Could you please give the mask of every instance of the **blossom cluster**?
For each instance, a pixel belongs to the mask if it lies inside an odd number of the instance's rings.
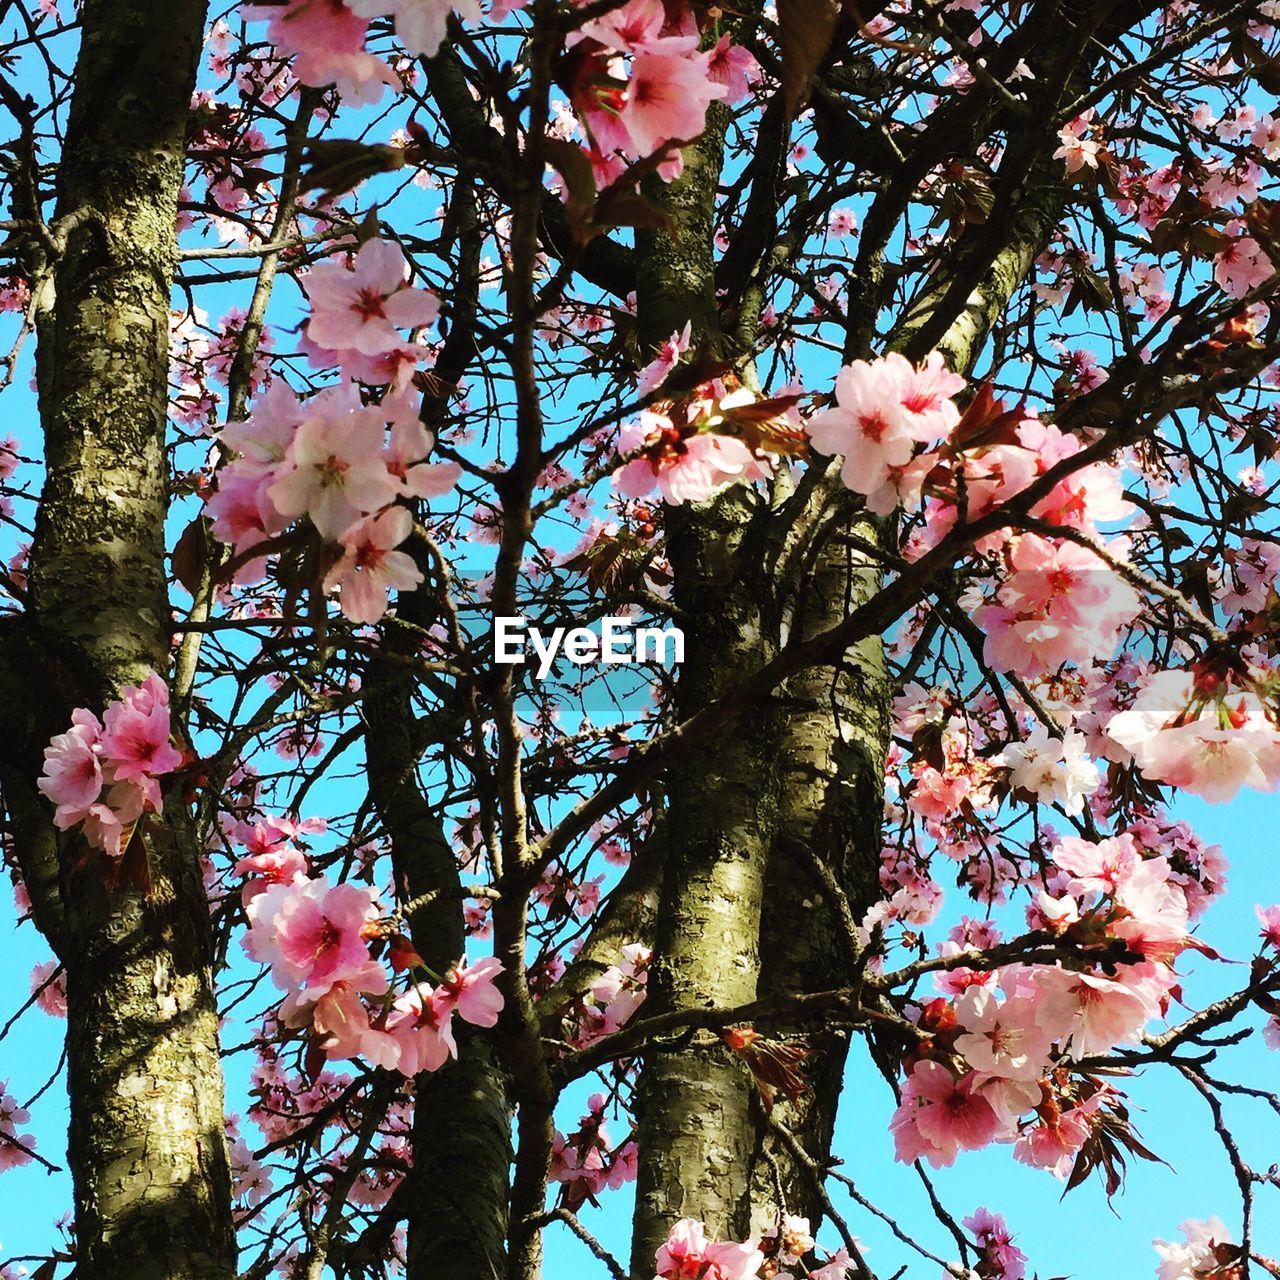
[[[1096,108],[1088,109],[1066,123],[1058,133],[1060,144],[1054,156],[1076,182],[1099,179],[1106,195],[1148,233],[1170,214],[1177,202],[1190,196],[1216,224],[1205,238],[1211,247],[1200,251],[1212,259],[1213,280],[1229,298],[1240,299],[1275,277],[1275,263],[1238,209],[1247,213],[1257,200],[1268,169],[1280,155],[1280,118],[1247,105],[1236,108],[1220,119],[1203,102],[1187,115],[1206,136],[1244,149],[1232,164],[1222,155],[1211,153],[1194,161],[1181,157],[1150,167],[1131,154],[1122,163],[1112,149]],[[1164,289],[1164,270],[1153,264],[1139,264],[1137,290],[1148,299],[1147,319],[1155,320],[1167,310],[1171,299]]]
[[[1194,943],[1188,931],[1189,907],[1167,857],[1147,854],[1129,834],[1096,842],[1067,836],[1052,851],[1053,872],[1028,912],[1030,926],[1048,937],[1069,941],[1080,960],[1074,965],[1017,963],[986,971],[964,971],[947,976],[951,996],[929,1002],[919,1012],[920,1043],[911,1056],[901,1102],[891,1123],[899,1160],[924,1159],[936,1166],[951,1165],[960,1151],[978,1149],[994,1142],[1013,1142],[1015,1158],[1064,1178],[1079,1151],[1102,1124],[1113,1095],[1109,1087],[1073,1071],[1071,1064],[1137,1041],[1150,1022],[1162,1017],[1178,978],[1171,967],[1179,954]],[[1106,957],[1090,965],[1089,954],[1101,951]]]
[[[354,106],[378,103],[386,88],[401,89],[401,79],[389,65],[368,51],[365,44],[371,19],[383,16],[394,16],[398,41],[407,54],[434,56],[442,45],[451,13],[475,22],[481,18],[479,0],[345,0],[288,0],[273,4],[242,4],[240,13],[249,21],[269,21],[268,37],[281,53],[292,59],[292,71],[300,82],[316,87],[335,86],[342,97]],[[510,0],[492,0],[489,17],[495,22],[524,4]]]
[[[8,1081],[0,1082],[0,1172],[26,1165],[32,1162],[36,1141],[32,1135],[18,1133],[18,1126],[28,1123],[31,1117],[27,1109],[20,1106],[17,1101],[7,1090]]]
[[[1280,730],[1274,709],[1257,695],[1258,678],[1237,681],[1208,679],[1189,669],[1156,672],[1147,679],[1130,707],[1114,716],[1107,725],[1107,736],[1130,755],[1143,775],[1198,795],[1212,803],[1233,799],[1242,786],[1273,792],[1280,783]]]
[[[578,1046],[585,1046],[620,1029],[634,1016],[644,1002],[647,994],[648,969],[652,959],[652,949],[640,943],[631,943],[621,947],[621,958],[591,982],[584,997],[574,1010],[577,1026],[570,1032],[571,1042]]]
[[[183,764],[183,755],[172,743],[168,688],[157,674],[151,671],[140,685],[125,688],[120,699],[109,703],[101,720],[85,707],[73,710],[71,729],[53,737],[44,754],[44,769],[36,785],[54,806],[54,823],[61,831],[79,827],[90,845],[114,857],[120,856],[140,817],[163,807],[160,780]]]
[[[959,520],[971,524],[1014,499],[1043,475],[1083,451],[1081,440],[1027,413],[1007,412],[980,393],[962,419],[954,398],[965,385],[935,351],[917,368],[896,353],[871,361],[854,361],[836,376],[836,404],[809,418],[804,427],[818,452],[842,457],[840,477],[878,515],[924,503],[923,524],[909,539],[908,554],[918,554],[936,544]],[[992,596],[971,602],[974,619],[986,634],[982,656],[991,667],[1025,677],[1043,676],[1067,663],[1083,664],[1112,657],[1122,630],[1143,610],[1139,595],[1110,562],[1125,561],[1127,546],[1116,538],[1102,557],[1100,526],[1127,517],[1133,509],[1124,498],[1117,467],[1095,461],[1068,474],[1028,508],[1029,517],[1076,532],[1074,536],[998,530],[978,539],[977,550],[1000,557],[1003,572]]]
[[[972,524],[1015,498],[1047,472],[1074,457],[1084,447],[1081,440],[1028,413],[1007,412],[980,392],[963,417],[954,399],[966,381],[946,368],[941,354],[935,351],[917,367],[897,353],[845,366],[836,378],[835,404],[809,418],[804,428],[819,453],[841,457],[840,477],[878,515],[924,503],[923,524],[908,542],[907,553],[914,556],[933,546],[961,520]],[[1122,631],[1142,611],[1138,594],[1108,560],[1125,560],[1126,544],[1115,540],[1105,559],[1092,544],[1100,540],[1099,525],[1124,519],[1133,509],[1123,496],[1117,467],[1095,461],[1068,474],[1028,508],[1029,517],[1074,531],[1079,537],[996,531],[977,540],[977,550],[1002,557],[1004,571],[993,597],[973,607],[973,618],[985,632],[984,658],[993,668],[1035,678],[1064,665],[1110,657]]]
[[[704,34],[691,7],[654,0],[629,0],[621,6],[587,20],[569,33],[563,77],[571,99],[568,132],[581,132],[597,183],[602,189],[623,175],[631,162],[663,156],[657,171],[669,181],[684,168],[679,146],[702,135],[711,104],[741,102],[760,71],[749,50],[732,44],[727,33],[703,50]],[[491,0],[483,8],[479,0],[287,0],[277,4],[243,4],[240,11],[247,20],[269,22],[267,35],[280,53],[291,59],[291,71],[301,83],[317,87],[332,85],[352,106],[376,104],[388,86],[399,90],[407,65],[400,72],[367,50],[370,20],[393,17],[398,44],[407,55],[435,56],[445,40],[449,17],[495,23],[524,8],[528,0]]]
[[[876,514],[885,515],[902,505],[922,509],[923,522],[906,543],[907,555],[917,556],[938,542],[962,518],[971,523],[996,510],[1085,447],[1081,440],[1026,412],[1005,412],[981,392],[963,416],[955,398],[967,385],[934,351],[918,366],[897,353],[845,365],[836,378],[834,404],[805,420],[802,430],[817,453],[840,458],[840,478]],[[976,541],[979,552],[999,557],[1003,571],[992,595],[970,601],[974,621],[985,631],[984,658],[994,668],[1033,679],[1072,664],[1105,660],[1113,654],[1123,630],[1141,614],[1142,600],[1122,572],[1129,545],[1120,538],[1103,547],[1100,528],[1131,515],[1116,465],[1092,461],[1066,474],[1028,508],[1029,517],[1073,532],[1059,536],[998,529]],[[768,443],[785,452],[786,431],[750,439],[734,411],[759,425],[759,404],[750,391],[710,382],[686,398],[646,410],[620,430],[617,449],[629,459],[615,473],[614,486],[624,497],[641,498],[657,490],[667,503],[702,502],[729,484],[768,480],[778,462]],[[641,386],[650,392],[660,387],[689,346],[687,329],[667,342],[641,374]]]
[[[614,473],[613,486],[622,497],[642,499],[656,490],[665,502],[675,505],[705,501],[731,484],[767,480],[773,473],[777,457],[731,432],[734,412],[756,404],[755,394],[742,386],[727,390],[723,381],[715,380],[699,387],[692,396],[664,406],[646,409],[618,430],[617,451],[629,459]]]
[[[1024,1280],[1026,1255],[1015,1245],[1004,1216],[981,1207],[963,1221],[963,1226],[973,1235],[982,1257],[974,1273],[986,1280]]]
[[[1245,1273],[1238,1266],[1242,1261],[1242,1247],[1232,1242],[1230,1232],[1219,1218],[1212,1217],[1206,1220],[1186,1220],[1178,1226],[1184,1240],[1171,1242],[1160,1239],[1153,1242],[1161,1260],[1157,1268],[1158,1280],[1207,1280],[1211,1277],[1221,1277],[1225,1280]]]
[[[587,139],[586,148],[601,188],[623,176],[630,162],[667,152],[657,172],[669,181],[683,172],[681,151],[669,144],[692,141],[705,131],[708,108],[717,101],[732,105],[743,99],[760,71],[748,49],[732,45],[726,33],[711,48],[703,50],[703,37],[692,9],[683,3],[667,5],[660,0],[630,0],[584,24],[571,36],[569,102]]]
[[[365,404],[356,382],[388,383],[418,358],[418,349],[404,343],[396,327],[430,323],[438,309],[429,292],[405,287],[409,268],[397,244],[371,239],[359,250],[350,269],[332,262],[315,266],[307,277],[312,309],[307,325],[308,338],[323,354],[323,363],[341,366],[351,378],[303,400],[282,379],[272,383],[247,421],[227,423],[218,438],[235,456],[219,469],[217,487],[205,503],[215,536],[235,549],[238,582],[254,581],[263,575],[267,556],[294,522],[304,518],[332,550],[322,581],[325,592],[338,592],[343,615],[357,623],[377,622],[386,611],[389,591],[409,589],[423,580],[410,555],[398,549],[412,534],[412,517],[403,500],[439,496],[452,488],[460,474],[456,464],[427,462],[435,441],[420,419],[412,387],[405,385],[386,391],[379,403]]]
[[[966,379],[946,369],[942,354],[934,351],[918,368],[896,352],[873,361],[857,360],[841,369],[836,379],[834,405],[810,417],[804,427],[817,451],[842,458],[840,477],[853,492],[863,494],[872,513],[886,515],[904,502],[918,502],[925,478],[938,460],[932,451],[918,452],[917,445],[936,445],[949,436],[961,419],[953,397],[964,388]]]
[[[655,1260],[656,1280],[762,1280],[765,1276],[779,1280],[844,1280],[855,1267],[855,1261],[844,1247],[829,1256],[826,1262],[810,1270],[804,1260],[816,1248],[807,1219],[784,1213],[760,1238],[741,1242],[708,1240],[706,1228],[701,1221],[690,1218],[680,1220],[671,1227],[667,1241],[657,1249]]]
[[[577,1129],[568,1135],[556,1131],[549,1173],[550,1179],[563,1185],[562,1197],[568,1208],[575,1209],[588,1200],[594,1203],[598,1194],[607,1189],[617,1189],[636,1178],[637,1144],[629,1137],[615,1146],[606,1128],[604,1114],[608,1101],[605,1095],[597,1093],[588,1097],[587,1112],[579,1120]]]
[[[385,966],[371,953],[370,942],[386,938],[390,932],[382,923],[375,889],[347,882],[332,885],[326,875],[311,877],[301,870],[284,882],[273,864],[264,885],[249,894],[244,909],[250,925],[241,942],[250,958],[269,966],[273,982],[287,993],[278,1013],[285,1027],[309,1029],[317,1047],[330,1059],[363,1058],[372,1064],[410,1076],[438,1069],[458,1053],[452,1026],[453,1014],[476,1026],[493,1027],[503,1006],[503,997],[493,984],[501,963],[490,957],[470,966],[463,959],[438,984],[416,981],[395,998]],[[422,962],[409,945],[394,939],[390,950],[393,969],[418,969]]]

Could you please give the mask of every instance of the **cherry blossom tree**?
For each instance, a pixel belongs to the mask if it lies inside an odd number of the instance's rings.
[[[1132,1082],[1165,1073],[1187,1087],[1239,1193],[1152,1242],[1159,1280],[1280,1275],[1266,1204],[1280,1183],[1262,1128],[1280,1099],[1240,1054],[1280,1049],[1280,905],[1258,901],[1255,936],[1215,934],[1229,854],[1187,820],[1183,796],[1221,805],[1280,786],[1280,534],[1272,500],[1280,438],[1279,6],[1127,0],[710,6],[697,0],[167,0],[18,0],[0,5],[5,423],[0,453],[0,797],[19,936],[40,952],[0,1041],[11,1052],[35,1019],[65,1019],[65,1051],[33,1098],[0,1083],[0,1169],[67,1170],[70,1217],[38,1253],[0,1259],[4,1279],[537,1278],[550,1232],[573,1243],[579,1271],[624,1280],[864,1280],[921,1274],[1020,1280],[1035,1266],[1004,1203],[950,1204],[933,1177],[989,1148],[1069,1191],[1096,1179],[1110,1199],[1184,1115],[1133,1118]],[[911,1207],[843,1171],[837,1120],[849,1105],[921,1190]],[[40,1128],[40,1101],[65,1072],[70,1134]],[[633,1217],[622,1252],[592,1227],[613,1204]],[[527,660],[504,660],[500,621],[529,624]],[[633,662],[609,649],[613,627],[639,628]],[[895,1257],[862,1246],[869,1224],[888,1229]],[[680,630],[683,656],[640,639]],[[1088,1230],[1067,1196],[1062,1230]]]

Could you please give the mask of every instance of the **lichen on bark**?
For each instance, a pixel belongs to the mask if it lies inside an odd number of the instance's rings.
[[[69,1158],[74,1180],[78,1276],[83,1280],[227,1280],[236,1273],[208,919],[197,841],[184,805],[176,795],[145,828],[145,873],[110,878],[75,834],[56,836],[33,789],[41,747],[79,704],[97,709],[149,670],[167,671],[170,636],[163,532],[170,499],[166,455],[170,297],[177,252],[175,229],[189,107],[207,10],[194,0],[86,0],[68,128],[59,167],[54,229],[66,229],[39,296],[37,374],[47,473],[30,557],[30,608],[5,638],[5,664],[28,663],[18,705],[7,708],[14,734],[5,742],[4,788],[20,863],[46,899],[43,922],[66,968],[68,1009],[67,1064],[71,1111]],[[49,872],[51,850],[57,861],[55,904]]]

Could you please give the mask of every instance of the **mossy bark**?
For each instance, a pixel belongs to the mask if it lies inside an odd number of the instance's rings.
[[[651,999],[656,1010],[741,1004],[755,997],[759,965],[758,938],[767,858],[777,807],[777,737],[770,710],[764,707],[748,728],[725,736],[713,753],[683,761],[667,780],[669,848],[658,913]],[[754,1138],[750,1079],[741,1062],[724,1046],[651,1052],[644,1065],[638,1095],[639,1166],[632,1272],[642,1274],[674,1220],[699,1217],[716,1237],[742,1237],[746,1224],[750,1156]],[[772,622],[761,607],[764,583],[739,576],[749,559],[738,541],[745,524],[741,495],[730,495],[703,511],[672,513],[671,557],[676,579],[676,599],[685,616],[686,661],[680,672],[677,700],[680,717],[691,715],[766,661],[774,650]]]
[[[666,780],[668,846],[657,919],[650,1007],[660,1010],[741,1003],[757,994],[759,923],[768,850],[775,818],[777,742],[767,707],[748,730],[727,736],[713,755],[681,761]],[[643,1066],[637,1097],[639,1161],[631,1271],[646,1274],[673,1221],[689,1216],[702,1219],[714,1237],[741,1237],[747,1227],[750,1156],[754,1138],[750,1079],[740,1061],[723,1045],[650,1052]],[[769,609],[767,582],[749,567],[760,562],[748,546],[759,498],[738,488],[699,508],[669,508],[667,518],[675,600],[685,621],[686,659],[678,674],[677,709],[681,718],[695,713],[776,653],[776,620]],[[649,349],[691,320],[694,345],[715,352],[720,348],[713,245],[716,194],[723,153],[724,113],[712,110],[707,133],[685,152],[684,174],[670,185],[651,184],[648,195],[672,218],[674,232],[637,237],[637,314],[641,345]]]
[[[7,641],[8,683],[25,685],[10,715],[18,733],[6,745],[5,794],[19,860],[42,900],[41,920],[66,967],[68,995],[67,1066],[71,1113],[69,1159],[74,1180],[78,1275],[84,1280],[227,1280],[236,1272],[216,1017],[211,983],[208,911],[195,835],[183,802],[175,796],[146,827],[145,854],[130,875],[112,879],[105,861],[74,835],[54,837],[44,804],[31,789],[49,731],[64,728],[72,705],[100,708],[126,684],[168,667],[170,635],[163,536],[170,495],[165,450],[170,303],[186,125],[206,7],[192,0],[86,0],[73,98],[59,171],[55,234],[63,241],[41,289],[37,373],[47,472],[31,555],[30,610]]]
[[[760,995],[820,991],[851,976],[851,946],[814,868],[820,864],[830,872],[859,920],[880,894],[878,875],[885,756],[890,732],[890,682],[880,638],[874,636],[851,648],[838,668],[815,667],[793,676],[779,692],[779,797],[776,826],[769,854],[760,932]],[[778,1099],[770,1115],[820,1159],[829,1154],[849,1046],[848,1031],[822,1027],[799,1038],[808,1055],[804,1069],[807,1091],[796,1100]],[[879,587],[882,573],[864,550],[837,534],[818,550],[815,565],[798,597],[794,628],[802,638],[831,628]],[[762,1111],[751,1177],[752,1232],[758,1235],[775,1223],[780,1210],[808,1217],[815,1227],[823,1213],[811,1179],[768,1128]],[[863,519],[852,531],[861,540],[876,543],[881,535],[876,523]]]

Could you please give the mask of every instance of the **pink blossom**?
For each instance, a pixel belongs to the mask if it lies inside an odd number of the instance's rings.
[[[1084,117],[1079,117],[1061,130],[1059,134],[1060,146],[1054,153],[1053,158],[1063,160],[1069,174],[1078,172],[1085,168],[1097,169],[1098,165],[1098,154],[1101,146],[1097,141],[1085,136],[1088,125]]]
[[[285,460],[288,448],[295,432],[307,416],[308,406],[282,378],[275,378],[267,389],[254,403],[249,420],[227,422],[219,433],[219,440],[238,455],[233,464],[239,473],[256,478],[272,475]]]
[[[1227,1274],[1216,1251],[1219,1245],[1232,1245],[1232,1236],[1219,1218],[1214,1217],[1203,1221],[1187,1220],[1178,1226],[1185,1240],[1171,1243],[1160,1239],[1153,1241],[1153,1246],[1161,1259],[1157,1272],[1159,1280],[1198,1280],[1202,1277]]]
[[[888,375],[883,364],[857,361],[841,370],[836,380],[836,405],[811,417],[805,427],[816,449],[828,455],[844,455],[841,476],[848,488],[868,496],[879,493],[889,482],[891,468],[907,464],[915,445],[893,380]]]
[[[110,704],[104,715],[104,731],[99,746],[114,781],[124,781],[144,776],[159,777],[176,769],[182,762],[182,754],[172,746],[167,687],[153,671],[141,686],[126,688],[121,699]]]
[[[1058,802],[1067,815],[1080,814],[1083,810],[1086,796],[1097,790],[1101,782],[1097,767],[1087,759],[1083,734],[1069,730],[1061,737],[1051,736],[1044,725],[1037,723],[1026,740],[1009,744],[993,761],[1010,767],[1010,781],[1013,788],[1029,792],[1043,803]]]
[[[1141,860],[1118,885],[1115,897],[1118,918],[1108,925],[1110,935],[1124,940],[1130,951],[1169,962],[1187,945],[1189,914],[1185,894],[1171,879],[1171,865],[1163,856]]]
[[[848,208],[836,208],[832,213],[828,222],[828,230],[830,234],[839,238],[847,238],[858,234],[858,222],[855,212]]]
[[[1053,540],[1026,533],[1014,539],[1007,554],[1012,571],[1000,586],[994,602],[976,609],[973,619],[988,632],[983,653],[989,664],[1030,677],[1048,674],[1063,665],[1111,657],[1122,629],[1141,613],[1141,602],[1135,591],[1090,549],[1065,540]]]
[[[844,1246],[830,1256],[825,1264],[809,1273],[809,1280],[845,1280],[851,1270],[855,1269],[856,1263]],[[867,1248],[855,1237],[855,1241],[859,1244],[860,1250],[865,1253]]]
[[[264,20],[269,22],[268,36],[293,61],[292,70],[300,82],[317,87],[334,84],[341,95],[353,105],[369,105],[378,101],[386,85],[399,86],[399,81],[385,64],[365,51],[364,42],[367,23],[340,0],[285,0],[284,5],[244,4],[240,10],[247,21]]]
[[[91,806],[83,817],[82,832],[90,846],[101,850],[111,857],[120,857],[127,843],[125,837],[131,833],[145,806],[144,798],[138,789],[124,785],[110,790],[104,800]]]
[[[1026,1255],[1012,1244],[1012,1236],[1002,1215],[991,1212],[984,1208],[980,1208],[963,1220],[963,1226],[973,1234],[983,1255],[984,1268],[982,1274],[994,1280],[1024,1280]]]
[[[652,958],[650,948],[634,943],[623,946],[621,962],[611,966],[591,984],[590,993],[602,1011],[601,1034],[608,1034],[626,1024],[646,999],[647,970]]]
[[[233,1182],[232,1195],[243,1206],[252,1209],[271,1193],[270,1173],[254,1156],[246,1140],[231,1132],[230,1116],[228,1122],[229,1155]]]
[[[341,557],[323,578],[326,592],[339,591],[342,613],[354,623],[375,623],[385,615],[390,590],[411,590],[423,581],[423,576],[408,553],[395,550],[412,533],[412,517],[406,508],[397,505],[373,517],[368,517],[347,528],[338,538],[343,550]]]
[[[662,0],[628,0],[624,4],[584,24],[578,37],[594,40],[614,52],[628,54],[641,49],[658,39],[667,19]],[[571,36],[570,41],[575,44],[578,40]]]
[[[72,726],[66,733],[54,736],[44,753],[44,771],[37,782],[38,789],[55,805],[55,824],[64,831],[80,822],[91,805],[97,801],[104,783],[99,749],[102,727],[96,716],[83,708],[72,711]]]
[[[281,845],[268,851],[239,859],[233,866],[233,874],[247,878],[242,890],[242,900],[246,903],[273,884],[289,884],[300,877],[305,878],[309,868],[307,857],[302,851],[289,845]]]
[[[959,421],[960,413],[952,398],[965,388],[965,379],[947,368],[942,353],[935,350],[918,366],[913,366],[906,358],[895,352],[887,354],[880,363],[896,383],[898,400],[906,416],[909,431],[916,440],[925,443],[947,437]]]
[[[660,41],[645,46],[634,58],[619,119],[626,130],[635,153],[643,158],[652,155],[670,141],[689,141],[701,135],[705,128],[706,112],[711,103],[728,96],[728,86],[709,77],[708,56],[688,54],[682,50],[670,53],[663,50]]]
[[[1070,886],[1075,893],[1086,894],[1091,892],[1114,894],[1118,886],[1128,880],[1137,869],[1141,856],[1133,837],[1127,833],[1120,836],[1094,842],[1075,837],[1064,837],[1052,851],[1053,862],[1071,875]]]
[[[614,474],[613,485],[625,497],[640,498],[657,489],[668,503],[703,502],[731,483],[769,478],[772,468],[735,437],[708,432],[681,433],[667,417],[644,410],[640,418],[623,426],[619,431],[618,450],[625,454],[645,445],[646,454],[625,464]]]
[[[387,470],[399,480],[404,496],[426,498],[442,496],[454,488],[461,474],[461,468],[454,462],[429,463],[427,459],[435,445],[434,436],[418,418],[416,407],[407,397],[408,388],[404,391],[385,396],[380,408],[391,423],[390,439],[386,452]]]
[[[274,473],[256,477],[232,463],[219,474],[217,490],[207,499],[205,511],[212,523],[212,531],[215,537],[235,548],[237,554],[251,551],[254,547],[283,532],[291,521],[279,512],[268,493],[274,481]],[[265,558],[249,561],[238,570],[235,580],[239,583],[258,581],[265,574]]]
[[[1251,236],[1239,234],[1228,240],[1214,259],[1214,279],[1229,297],[1242,298],[1254,288],[1268,281],[1275,273],[1274,266],[1262,246]]]
[[[387,1032],[396,1038],[400,1048],[399,1069],[406,1077],[439,1069],[449,1058],[458,1056],[451,1025],[454,1004],[452,996],[445,992],[439,992],[428,983],[419,983],[396,1001],[386,1024]]]
[[[672,1225],[666,1242],[657,1249],[655,1257],[655,1269],[659,1279],[696,1277],[700,1280],[755,1280],[765,1260],[764,1256],[753,1243],[708,1243],[703,1223],[694,1219],[683,1219]]]
[[[1131,708],[1112,717],[1105,728],[1108,736],[1130,753],[1144,776],[1187,790],[1213,803],[1232,799],[1243,785],[1270,792],[1280,785],[1280,734],[1256,695],[1248,691],[1221,699],[1197,699],[1194,674],[1187,669],[1158,672],[1147,680]]]
[[[747,97],[751,87],[760,77],[761,73],[759,65],[753,55],[744,47],[731,44],[729,34],[725,32],[710,51],[706,69],[712,81],[723,86],[726,90],[725,100],[730,105],[734,105]]]
[[[241,893],[244,904],[273,884],[289,884],[300,878],[306,879],[309,866],[306,854],[291,842],[302,831],[323,829],[323,824],[311,819],[298,823],[283,818],[269,817],[249,828],[240,838],[246,847],[246,855],[237,861],[232,869],[234,875],[247,877]]]
[[[271,966],[273,980],[283,989],[296,991],[304,985],[314,1000],[338,982],[377,982],[382,970],[373,963],[362,935],[364,926],[378,915],[373,889],[346,883],[331,886],[326,875],[317,878],[272,885],[245,905],[251,926],[241,942],[250,958]]]
[[[1064,1179],[1069,1172],[1076,1155],[1090,1137],[1096,1122],[1094,1117],[1105,1095],[1100,1091],[1079,1106],[1063,1111],[1053,1121],[1043,1120],[1024,1131],[1014,1145],[1014,1159],[1031,1166],[1048,1170],[1057,1178]]]
[[[869,509],[878,514],[888,514],[905,497],[918,497],[923,472],[909,469],[916,443],[946,436],[960,417],[950,397],[963,386],[963,380],[947,371],[940,355],[935,352],[917,369],[896,353],[871,362],[859,360],[841,369],[835,384],[836,405],[811,417],[805,426],[815,448],[824,454],[844,457],[840,476],[849,488],[866,496]]]
[[[80,824],[88,844],[118,857],[126,835],[144,812],[157,811],[163,803],[158,779],[182,764],[182,754],[171,745],[168,691],[162,680],[152,671],[140,685],[127,687],[120,698],[107,706],[103,723],[83,707],[72,712],[72,729],[54,738],[45,752],[45,769],[36,785],[55,805],[54,824],[65,830]]]
[[[372,971],[358,985],[344,981],[337,982],[320,992],[294,992],[282,1003],[281,1012],[286,1025],[293,1027],[309,1026],[316,1037],[316,1042],[330,1059],[364,1058],[374,1065],[390,1069],[396,1069],[400,1056],[399,1045],[393,1038],[371,1026],[369,1012],[359,994],[360,989],[377,996],[384,994],[388,984],[379,969],[380,983]]]
[[[504,1005],[504,997],[494,984],[503,967],[501,961],[494,957],[486,957],[470,967],[465,959],[459,962],[436,991],[440,1000],[452,1002],[452,1006],[465,1021],[475,1026],[486,1027],[494,1026]]]
[[[16,1098],[7,1092],[8,1081],[0,1082],[0,1172],[15,1168],[19,1168],[31,1163],[37,1140],[31,1135],[18,1133],[16,1126],[30,1122],[30,1112],[18,1105]]]
[[[646,396],[662,384],[670,373],[679,363],[681,357],[689,350],[691,330],[691,321],[687,321],[682,332],[672,332],[671,337],[659,345],[653,360],[640,371],[637,386],[637,394],[642,397]]]
[[[1075,1008],[1068,1025],[1063,1026],[1055,1020],[1046,1025],[1054,1036],[1063,1040],[1063,1048],[1077,1059],[1105,1053],[1117,1045],[1136,1043],[1147,1022],[1161,1015],[1163,1000],[1174,980],[1167,969],[1149,962],[1138,965],[1119,966],[1115,978],[1054,968],[1037,969],[1036,983],[1039,991],[1069,998]]]
[[[1169,726],[1151,738],[1135,755],[1144,774],[1191,792],[1215,803],[1232,799],[1243,785],[1267,791],[1274,791],[1280,779],[1280,742],[1272,729],[1244,732],[1233,727],[1216,727],[1202,717],[1180,726]]]
[[[435,56],[446,37],[448,19],[453,12],[464,20],[479,22],[482,17],[479,0],[347,0],[353,11],[365,19],[381,16],[394,16],[397,39],[407,53],[429,57]]]
[[[923,1157],[936,1168],[952,1165],[960,1150],[977,1150],[994,1140],[1000,1128],[999,1120],[989,1101],[977,1089],[978,1078],[971,1073],[959,1080],[942,1064],[927,1059],[916,1063],[903,1087],[901,1103],[890,1122],[898,1160],[909,1163]]]
[[[311,340],[308,323],[303,323],[298,344],[313,368],[321,370],[339,368],[350,382],[379,386],[405,387],[425,352],[421,345],[405,342],[374,356],[365,355],[353,349],[329,349]]]
[[[788,1261],[801,1259],[815,1247],[815,1241],[810,1231],[810,1223],[808,1218],[782,1213],[777,1224],[764,1233],[764,1240],[773,1239],[777,1241],[777,1250],[782,1259]]]
[[[956,1003],[956,1019],[964,1031],[956,1040],[956,1048],[976,1071],[1009,1079],[1033,1080],[1039,1077],[1048,1063],[1052,1037],[1037,1021],[1037,1002],[1033,997],[1013,996],[1000,1003],[990,988],[976,984],[968,988]]]
[[[33,969],[30,978],[30,990],[35,997],[37,1006],[52,1017],[67,1018],[67,998],[65,973],[57,961],[51,960],[37,964]]]
[[[1272,906],[1268,907],[1256,906],[1255,910],[1258,920],[1262,926],[1261,935],[1264,945],[1280,950],[1280,906]]]
[[[439,312],[439,301],[431,292],[407,287],[410,268],[399,245],[390,240],[370,239],[359,249],[350,270],[335,262],[325,262],[313,267],[304,279],[312,310],[308,325],[309,338],[322,347],[334,350],[351,350],[372,357],[404,345],[399,329],[432,324]]]
[[[288,451],[288,468],[271,486],[268,493],[281,514],[291,517],[307,515],[323,537],[335,541],[363,516],[376,512],[394,500],[398,487],[383,458],[383,428],[375,410],[350,409],[342,413],[339,404],[329,400],[300,426]]]
[[[1042,1096],[1042,1077],[1020,1079],[980,1072],[976,1076],[976,1086],[995,1112],[999,1127],[994,1141],[1004,1142],[1013,1140],[1017,1134],[1021,1117],[1038,1106]]]
[[[957,811],[962,803],[968,798],[972,788],[972,779],[963,772],[943,772],[927,765],[921,765],[913,769],[915,784],[907,802],[910,808],[924,817],[940,822]]]

